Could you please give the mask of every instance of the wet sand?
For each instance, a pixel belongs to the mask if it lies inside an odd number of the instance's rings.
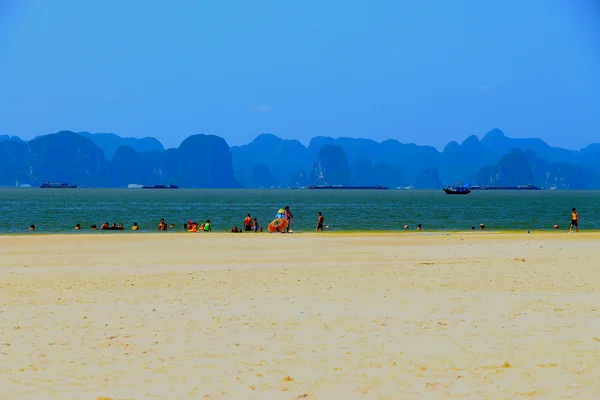
[[[443,234],[424,232],[376,234],[298,234],[292,235],[199,233],[42,235],[0,236],[0,399],[255,399],[512,399],[520,397],[546,399],[597,399],[600,392],[600,233],[497,234],[481,232]]]

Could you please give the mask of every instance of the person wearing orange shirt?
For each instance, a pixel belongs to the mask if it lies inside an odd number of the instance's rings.
[[[253,220],[252,219],[251,214],[247,214],[247,216],[244,220],[243,222],[244,230],[247,231],[252,231]]]

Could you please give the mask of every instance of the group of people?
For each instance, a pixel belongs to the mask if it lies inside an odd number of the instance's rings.
[[[230,229],[230,232],[235,233],[240,233],[244,231],[264,232],[263,231],[263,229],[259,225],[257,218],[252,218],[251,214],[249,213],[244,220],[242,225],[243,229],[237,227],[237,225],[236,225]]]
[[[237,225],[231,228],[230,232],[234,233],[249,232],[263,232],[263,228],[259,224],[257,218],[248,213],[244,219],[242,225],[243,228],[238,228]],[[280,209],[275,218],[287,221],[282,227],[274,230],[276,232],[286,233],[291,232],[290,226],[292,220],[297,220],[291,212],[288,205],[284,209]],[[210,219],[200,224],[191,220],[183,224],[183,229],[189,232],[208,232],[212,231]],[[569,232],[578,232],[579,215],[575,208],[572,207],[570,228]],[[99,229],[102,230],[125,230],[122,223],[118,224],[114,223],[111,225],[106,221]],[[317,232],[323,231],[325,227],[329,228],[329,226],[324,226],[324,217],[321,212],[318,212],[316,230]],[[175,228],[175,224],[166,225],[165,219],[161,219],[158,225],[158,231],[165,231]],[[138,223],[134,222],[130,230],[136,231],[140,229]],[[417,230],[424,230],[423,224],[417,224]],[[487,229],[483,223],[478,226],[480,230]],[[35,231],[36,227],[33,223],[28,230]],[[98,230],[97,225],[90,225],[91,230]],[[81,230],[81,225],[76,223],[75,230]],[[409,225],[405,225],[403,229],[409,229]],[[554,225],[555,230],[559,228],[558,225]],[[472,226],[471,230],[475,230],[475,226]]]

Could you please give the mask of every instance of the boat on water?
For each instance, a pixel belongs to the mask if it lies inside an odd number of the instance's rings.
[[[169,184],[171,185],[158,185],[146,186],[142,186],[142,189],[179,189],[179,187],[175,185]]]
[[[542,190],[538,187],[533,185],[520,185],[518,186],[482,186],[472,187],[472,190]]]
[[[450,185],[443,189],[446,194],[457,195],[465,195],[470,193],[471,192],[471,188],[470,184],[468,184],[464,186],[460,186],[456,185],[457,186]]]
[[[343,185],[312,185],[307,187],[307,189],[333,189],[356,190],[388,190],[388,188],[384,186],[380,185],[370,186],[365,186]]]
[[[64,183],[51,183],[47,181],[40,185],[40,188],[62,188],[60,189],[67,188],[77,188],[77,185],[75,185]]]

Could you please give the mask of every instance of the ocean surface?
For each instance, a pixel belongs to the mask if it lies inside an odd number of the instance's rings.
[[[189,189],[167,190],[115,189],[8,189],[0,189],[0,234],[27,233],[30,225],[36,224],[36,233],[76,233],[73,228],[78,222],[86,232],[92,224],[99,226],[104,222],[125,224],[126,232],[104,231],[96,234],[131,234],[130,228],[133,222],[138,222],[141,231],[155,231],[160,218],[164,218],[168,224],[174,223],[177,230],[182,230],[182,225],[190,219],[201,222],[210,219],[214,231],[228,231],[235,225],[240,227],[247,212],[258,218],[260,226],[265,228],[279,209],[289,205],[297,220],[292,223],[292,230],[299,232],[315,230],[318,210],[322,212],[331,231],[368,231],[381,230],[400,231],[407,224],[413,231],[420,222],[426,230],[466,231],[483,223],[489,230],[551,230],[556,223],[563,231],[569,228],[571,207],[576,207],[580,216],[580,229],[600,229],[600,191],[475,191],[466,196],[447,195],[441,190],[394,190],[384,191],[281,189]]]

